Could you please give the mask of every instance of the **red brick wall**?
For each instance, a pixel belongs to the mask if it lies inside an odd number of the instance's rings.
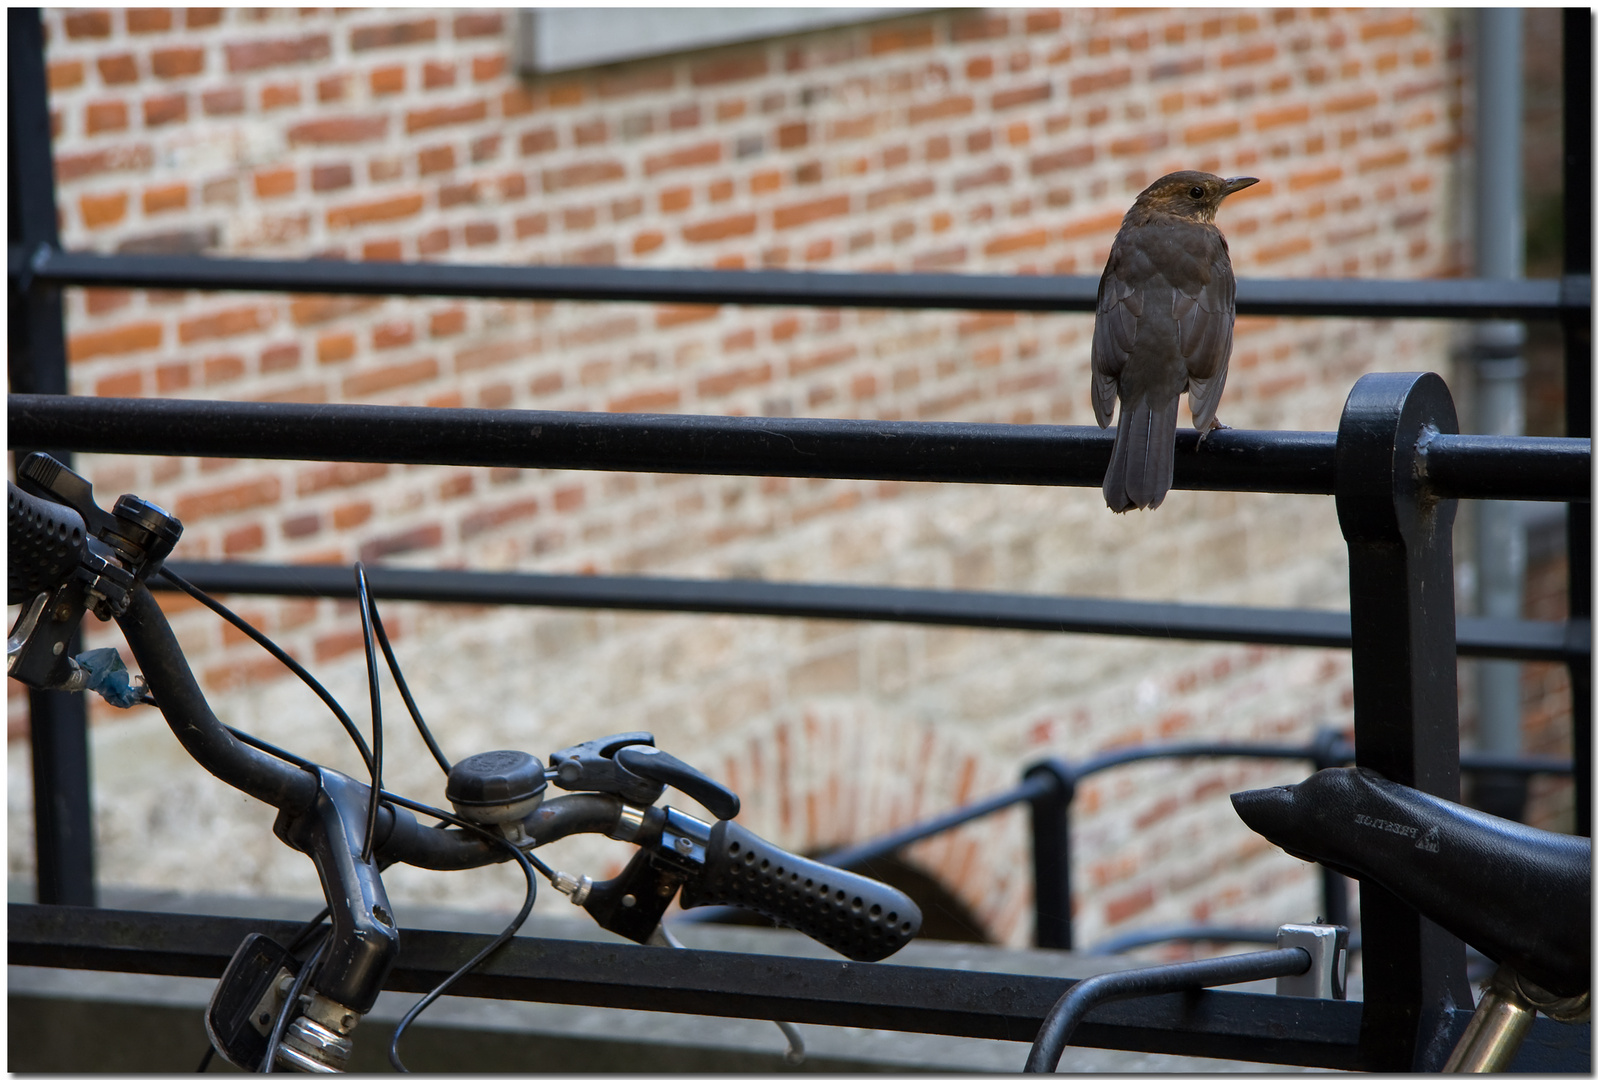
[[[1462,269],[1457,179],[1464,161],[1461,51],[1454,16],[1438,10],[1008,10],[939,12],[526,80],[509,71],[509,13],[302,9],[48,10],[46,17],[63,242],[98,251],[196,251],[252,257],[1093,275],[1132,196],[1165,170],[1195,168],[1263,178],[1220,214],[1240,275],[1434,277]],[[1178,734],[1288,737],[1348,718],[1346,656],[910,628],[547,612],[494,616],[394,605],[384,620],[419,664],[449,654],[481,683],[506,676],[473,626],[501,626],[545,695],[513,733],[471,714],[450,723],[541,752],[606,729],[648,726],[748,785],[751,824],[799,848],[851,840],[1011,783],[1030,757]],[[1344,555],[1325,499],[1176,492],[1159,512],[1112,519],[1096,492],[217,460],[85,458],[100,491],[140,490],[184,518],[186,556],[832,580],[1089,595],[1342,606]],[[78,394],[1088,424],[1087,317],[69,290],[71,385]],[[1313,901],[1313,876],[1239,832],[1220,793],[1264,777],[1254,766],[1149,767],[1087,785],[1079,846],[1083,921],[1090,935],[1151,920],[1260,917]],[[1449,328],[1415,321],[1240,319],[1222,418],[1235,426],[1331,429],[1353,379],[1368,369],[1449,368]],[[1028,888],[1019,813],[919,852],[1007,941],[1023,938]],[[358,622],[346,603],[240,599],[238,607],[298,655],[360,688]],[[203,613],[170,605],[207,689],[245,716],[283,693],[275,664]],[[13,828],[12,867],[29,859]]]

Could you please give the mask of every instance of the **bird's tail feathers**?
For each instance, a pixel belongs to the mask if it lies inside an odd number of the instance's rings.
[[[1123,400],[1111,459],[1102,489],[1109,508],[1119,514],[1135,508],[1152,509],[1160,505],[1172,485],[1174,476],[1174,449],[1178,407],[1178,399],[1174,396],[1166,406],[1152,410],[1146,399],[1130,406]]]

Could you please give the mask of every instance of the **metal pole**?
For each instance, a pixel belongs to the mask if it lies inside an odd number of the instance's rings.
[[[837,1025],[1025,1042],[1034,1039],[1043,1018],[1073,980],[1047,976],[730,952],[637,947],[629,942],[544,939],[513,937],[492,959],[451,986],[451,995]],[[1355,1069],[1358,1003],[1265,995],[1189,993],[1106,1003],[1078,1030],[1077,1045],[1340,1069]],[[125,970],[216,979],[247,932],[262,932],[286,942],[301,926],[285,921],[10,905],[8,916],[9,956],[12,964],[102,970]],[[430,990],[491,939],[487,935],[404,929],[401,956],[386,986],[397,994]],[[1590,1066],[1590,1055],[1580,1046],[1553,1063],[1572,1072]]]
[[[10,394],[6,405],[11,443],[50,441],[95,453],[373,462],[616,471],[1098,487],[1115,435],[1094,426],[553,411],[366,405]],[[1590,498],[1591,444],[1585,439],[1480,436],[1440,433],[1427,443],[1422,460],[1432,493],[1442,498],[1505,498],[1564,502]],[[1176,434],[1176,488],[1334,495],[1336,433],[1229,429],[1212,432],[1200,453],[1198,432],[1186,428]]]
[[[1563,13],[1564,72],[1564,198],[1565,276],[1592,274],[1592,75],[1592,14],[1587,8],[1570,8]],[[1567,437],[1591,440],[1592,378],[1593,357],[1590,318],[1568,313],[1562,321],[1565,341],[1565,420]],[[1569,665],[1575,769],[1575,832],[1591,837],[1592,687],[1590,664],[1573,662]],[[1590,501],[1570,503],[1567,520],[1567,537],[1569,618],[1591,618],[1592,517]]]
[[[1037,948],[1070,949],[1074,946],[1071,867],[1071,808],[1076,786],[1076,774],[1065,762],[1051,759],[1032,766],[1023,774],[1026,781],[1043,774],[1054,779],[1051,789],[1031,800],[1031,816],[1034,878],[1035,944]]]
[[[9,74],[8,182],[9,240],[31,254],[41,246],[59,247],[50,125],[40,12],[36,9],[8,9]],[[62,394],[67,393],[64,325],[59,287],[30,280],[25,272],[22,280],[9,279],[9,372],[12,393]]]
[[[1352,914],[1350,898],[1350,878],[1322,864],[1321,875],[1322,909],[1327,924],[1352,927]],[[1330,728],[1323,728],[1316,733],[1310,745],[1312,765],[1315,771],[1341,766],[1351,758],[1351,751],[1341,732]]]
[[[1311,647],[1349,648],[1350,634],[1348,613],[1289,608],[1260,608],[965,591],[779,582],[450,570],[417,570],[372,566],[366,571],[372,596],[382,599],[448,603],[478,603],[882,621],[1063,633],[1086,633]],[[350,571],[345,567],[217,562],[195,563],[168,561],[165,565],[193,585],[212,593],[349,598],[356,592]],[[1589,634],[1559,623],[1524,620],[1485,620],[1466,615],[1455,624],[1459,655],[1559,661],[1590,656]],[[149,583],[155,592],[175,589],[171,583],[159,578]]]
[[[81,693],[29,691],[36,845],[36,899],[42,903],[93,905],[95,901],[94,868],[86,703]],[[30,251],[59,245],[41,16],[37,9],[11,9],[7,12],[9,75],[8,183],[9,239]],[[12,279],[8,299],[10,356],[8,365],[12,391],[65,395],[67,375],[63,311],[59,287]]]
[[[415,295],[513,299],[907,309],[938,309],[1058,312],[1094,310],[1098,277],[663,269],[420,263],[369,263],[334,260],[269,260],[207,256],[125,255],[55,251],[30,267],[42,281],[91,287],[263,291],[386,296]],[[1566,304],[1586,302],[1591,282],[1572,283],[1570,290],[1550,281],[1497,282],[1468,279],[1247,279],[1237,282],[1237,311],[1249,315],[1450,318],[1554,318]],[[21,251],[10,252],[14,270]]]
[[[1338,430],[1336,506],[1349,551],[1356,764],[1374,769],[1389,780],[1455,801],[1459,798],[1456,656],[1450,627],[1454,625],[1452,527],[1458,504],[1427,491],[1417,459],[1423,435],[1458,430],[1453,405],[1443,380],[1435,374],[1380,374],[1362,376],[1349,396]],[[1379,1071],[1433,1071],[1442,1064],[1472,1005],[1461,942],[1378,886],[1362,882],[1360,895],[1366,990],[1361,1029],[1361,1068]]]
[[[1515,281],[1524,275],[1524,230],[1521,164],[1522,88],[1522,18],[1519,9],[1482,9],[1478,16],[1476,203],[1476,271],[1480,278]],[[1524,430],[1524,325],[1516,321],[1493,321],[1477,324],[1474,353],[1476,433],[1514,437]],[[1519,618],[1522,604],[1526,561],[1524,526],[1519,503],[1491,500],[1475,506],[1475,545],[1479,614],[1490,617]],[[1475,743],[1482,752],[1512,756],[1521,750],[1520,666],[1512,661],[1489,660],[1477,665],[1478,727]],[[1473,785],[1474,803],[1492,814],[1518,821],[1523,816],[1527,788],[1524,776],[1488,773],[1477,777]]]
[[[1267,978],[1306,974],[1313,963],[1306,949],[1291,947],[1267,951],[1220,957],[1135,970],[1104,973],[1079,980],[1059,998],[1044,1019],[1023,1070],[1028,1073],[1053,1073],[1065,1048],[1087,1014],[1105,1002],[1253,981]]]

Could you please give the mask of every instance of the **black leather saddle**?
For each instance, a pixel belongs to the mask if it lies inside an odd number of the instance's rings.
[[[1376,883],[1482,953],[1562,998],[1587,993],[1591,979],[1591,839],[1546,832],[1476,811],[1386,780],[1366,767],[1328,768],[1295,785],[1239,792],[1231,796],[1234,808],[1248,826],[1296,857],[1323,864],[1357,879]]]

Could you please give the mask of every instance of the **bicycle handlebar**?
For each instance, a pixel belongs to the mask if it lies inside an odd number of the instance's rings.
[[[903,892],[864,876],[792,854],[732,822],[722,820],[697,840],[702,860],[684,880],[683,907],[722,903],[748,908],[807,934],[853,960],[875,961],[892,954],[918,932],[922,913]],[[233,736],[211,711],[160,608],[146,588],[138,586],[118,622],[173,733],[196,762],[227,784],[282,810],[285,822],[277,830],[281,838],[315,858],[331,897],[350,891],[340,884],[352,872],[343,853],[324,850],[291,822],[321,818],[314,811],[332,770],[313,773],[252,747]],[[375,851],[384,863],[400,862],[435,870],[467,869],[508,859],[507,850],[472,832],[426,828],[406,809],[385,803],[379,810]],[[545,801],[522,822],[522,830],[540,846],[577,832],[615,833],[625,803],[614,795],[576,793]],[[641,844],[677,843],[683,832],[667,832],[663,813],[651,808],[636,840]],[[341,778],[351,807],[363,806],[370,788],[358,780]],[[672,811],[675,822],[696,820]]]
[[[313,992],[281,1044],[276,1043],[296,1002],[285,1000],[271,1036],[256,1047],[243,1029],[258,1021],[256,976],[273,980],[286,951],[263,950],[247,939],[223,980],[234,992],[206,1014],[213,1043],[235,1065],[286,1053],[291,1060],[333,1070],[344,1063],[350,1030],[375,1003],[399,954],[399,933],[380,872],[398,861],[437,871],[467,869],[516,857],[531,877],[533,862],[605,927],[639,942],[657,940],[660,918],[681,886],[684,907],[726,902],[765,913],[855,960],[874,961],[890,955],[917,933],[921,912],[899,889],[783,851],[728,820],[740,810],[737,795],[655,746],[647,731],[607,736],[551,755],[552,771],[522,751],[489,751],[450,765],[446,794],[460,816],[438,813],[461,828],[424,828],[407,807],[428,809],[368,784],[228,729],[212,711],[161,608],[144,583],[178,542],[182,522],[152,503],[124,494],[109,514],[95,503],[90,482],[46,455],[34,453],[17,465],[26,489],[8,481],[8,603],[25,605],[8,641],[8,675],[46,690],[95,688],[115,704],[154,703],[189,756],[224,783],[280,810],[272,832],[314,863],[333,924],[308,982]],[[520,853],[577,832],[601,832],[639,848],[623,875],[599,885],[554,872]],[[107,687],[108,648],[73,657],[68,647],[86,610],[105,620],[115,619],[143,675],[144,687]],[[652,805],[669,783],[725,819],[712,826],[680,811]],[[571,794],[543,800],[550,776]]]
[[[230,733],[210,709],[162,612],[147,588],[138,587],[118,622],[170,728],[193,759],[220,780],[296,818],[310,810],[318,795],[318,775],[245,744]],[[506,849],[470,831],[426,828],[406,809],[385,803],[378,816],[376,853],[386,862],[401,862],[432,870],[462,870],[508,860]],[[578,832],[608,832],[614,829],[622,807],[621,799],[605,795],[573,794],[548,801],[532,813],[522,825],[527,834],[542,845]],[[352,780],[365,799],[370,790],[363,782]]]
[[[295,815],[306,811],[316,797],[317,781],[313,774],[241,742],[229,732],[211,710],[162,611],[148,590],[141,585],[133,591],[126,611],[116,619],[169,727],[193,759],[222,781],[255,798]]]

